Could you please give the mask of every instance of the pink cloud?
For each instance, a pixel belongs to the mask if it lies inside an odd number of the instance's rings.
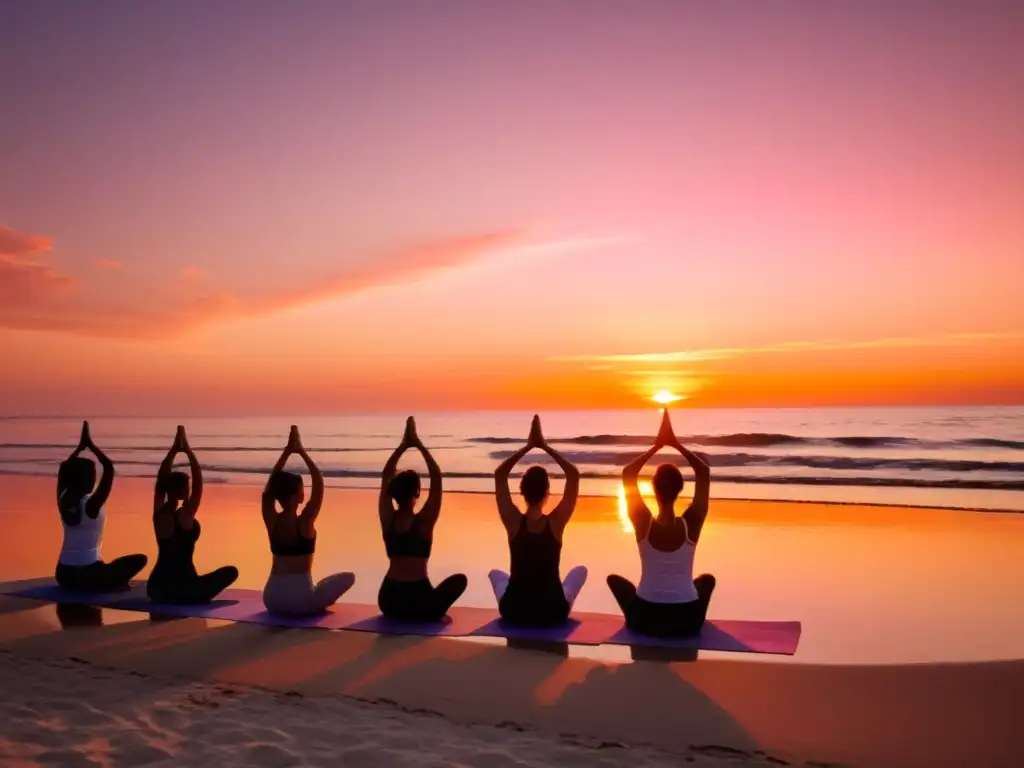
[[[117,261],[108,259],[98,259],[93,262],[95,266],[102,269],[117,270],[121,268],[121,263]]]
[[[7,252],[0,252],[0,259],[19,258],[8,269],[20,269],[27,274],[21,278],[19,295],[32,297],[17,303],[4,302],[0,310],[0,327],[33,330],[60,331],[82,335],[129,338],[157,338],[173,336],[219,321],[259,316],[337,298],[376,286],[412,282],[438,272],[470,264],[513,246],[523,238],[523,230],[510,229],[486,233],[455,236],[377,253],[357,264],[294,289],[242,295],[225,287],[214,286],[168,309],[151,309],[140,306],[113,306],[92,301],[86,296],[60,297],[58,289],[73,285],[72,279],[32,260],[32,255],[50,247],[50,241],[44,237],[24,235],[8,230],[0,233],[0,243],[8,243]],[[205,273],[195,267],[186,267],[181,278],[194,288],[205,284]],[[5,278],[0,298],[8,291],[8,282]],[[29,255],[12,257],[14,251]]]
[[[0,303],[3,307],[3,313],[7,314],[16,309],[37,303],[50,301],[54,296],[65,292],[74,285],[74,279],[42,261],[42,256],[52,249],[52,241],[44,236],[25,233],[0,225]]]

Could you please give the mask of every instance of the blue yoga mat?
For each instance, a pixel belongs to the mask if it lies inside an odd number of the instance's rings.
[[[542,628],[513,627],[502,621],[496,610],[472,607],[453,607],[444,621],[436,623],[411,623],[394,621],[381,616],[375,605],[340,602],[323,614],[305,617],[271,614],[264,609],[261,592],[241,589],[227,589],[210,604],[186,606],[154,603],[145,595],[145,582],[134,582],[129,590],[110,593],[78,593],[66,591],[49,579],[0,583],[0,594],[59,603],[76,603],[121,610],[185,617],[203,618],[275,626],[360,631],[380,634],[461,637],[493,637],[590,645],[606,644],[793,655],[798,647],[801,630],[800,622],[776,622],[709,620],[698,637],[673,639],[653,638],[625,629],[621,616],[576,612],[564,625]]]

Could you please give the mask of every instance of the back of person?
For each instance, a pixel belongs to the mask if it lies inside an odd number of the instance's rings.
[[[58,558],[58,563],[67,566],[89,566],[101,560],[101,548],[106,517],[105,508],[101,507],[96,517],[90,517],[87,513],[89,494],[84,494],[74,501],[72,492],[65,489],[59,499],[63,534],[62,546]]]
[[[132,579],[146,566],[146,555],[136,554],[119,557],[108,563],[101,560],[101,548],[106,520],[105,504],[110,494],[115,474],[114,465],[92,440],[87,422],[83,422],[81,438],[75,450],[59,467],[57,481],[58,506],[63,532],[63,538],[54,577],[62,588],[78,592],[98,592],[126,589]],[[97,484],[95,463],[79,454],[86,450],[90,451],[102,466],[102,474]]]
[[[499,601],[499,611],[506,621],[523,624],[550,624],[565,621],[570,611],[570,605],[565,596],[560,575],[560,561],[562,542],[555,537],[548,516],[541,516],[539,530],[530,530],[530,520],[523,514],[519,530],[509,541],[510,557],[510,568],[508,585]]]
[[[150,584],[166,583],[172,584],[183,579],[195,578],[198,574],[194,565],[194,551],[201,532],[199,520],[193,520],[191,529],[186,530],[179,523],[176,510],[165,513],[170,519],[164,522],[172,529],[171,535],[164,537],[157,534],[158,556],[149,580]]]
[[[316,546],[316,535],[309,536],[303,535],[300,522],[294,513],[280,512],[268,532],[269,545],[274,559],[273,568],[275,572],[286,573],[310,573]]]
[[[586,581],[587,569],[581,565],[571,569],[563,581],[560,577],[562,536],[574,512],[579,489],[580,471],[547,443],[542,434],[539,417],[535,416],[526,445],[508,457],[495,471],[495,487],[498,512],[508,537],[510,561],[509,573],[495,569],[488,572],[502,619],[510,624],[528,626],[551,626],[566,622],[576,598]],[[526,512],[521,512],[511,495],[509,479],[512,468],[534,447],[549,455],[564,473],[566,483],[562,498],[548,515],[542,511],[549,498],[551,481],[546,470],[540,466],[529,467],[520,479],[520,491],[526,504]]]
[[[414,565],[413,569],[402,569],[407,571],[412,570],[411,576],[393,573],[389,568],[389,578],[396,578],[404,580],[417,580],[425,577],[426,565],[432,550],[432,539],[425,536],[421,530],[419,523],[419,515],[412,514],[404,530],[399,530],[399,522],[397,513],[392,520],[390,526],[383,534],[386,553],[392,566],[401,563],[405,565]]]
[[[383,616],[399,621],[432,623],[443,620],[451,607],[467,588],[468,580],[464,574],[451,574],[435,586],[429,579],[427,567],[432,548],[433,533],[441,512],[443,479],[441,469],[417,435],[414,418],[408,417],[402,440],[386,463],[382,472],[378,508],[378,516],[389,566],[378,592],[378,606]],[[427,465],[430,478],[428,497],[418,512],[414,509],[422,492],[418,474],[412,470],[397,471],[398,463],[404,453],[411,448],[418,450]]]
[[[316,543],[315,522],[320,512],[324,494],[324,484],[322,474],[302,445],[297,428],[293,426],[286,446],[269,477],[262,496],[261,511],[273,558],[272,568],[263,591],[263,602],[268,611],[284,615],[309,616],[325,612],[353,585],[355,578],[351,572],[334,574],[314,583],[311,572]],[[301,475],[284,471],[285,463],[292,454],[300,455],[310,473],[312,485],[311,499],[300,510],[305,494]]]
[[[698,634],[704,623],[715,583],[714,577],[707,573],[693,579],[695,550],[708,509],[710,471],[706,462],[683,446],[674,435],[666,410],[658,435],[652,447],[626,465],[622,477],[630,519],[633,525],[641,563],[641,579],[637,587],[621,575],[608,575],[607,583],[623,613],[627,626],[635,631],[654,636],[677,637]],[[674,509],[684,485],[681,471],[671,464],[663,464],[656,469],[652,484],[658,504],[657,514],[653,515],[639,492],[638,477],[643,467],[661,448],[673,447],[683,455],[695,473],[696,487],[693,501],[682,516],[677,516]]]
[[[652,522],[647,536],[637,543],[641,562],[641,578],[636,591],[639,598],[652,603],[684,603],[694,600],[698,597],[693,581],[693,572],[695,544],[689,540],[685,520],[677,517],[671,527],[660,524],[656,519]]]

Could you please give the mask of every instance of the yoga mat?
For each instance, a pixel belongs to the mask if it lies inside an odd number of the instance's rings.
[[[802,628],[800,622],[781,622],[722,620],[707,620],[699,636],[688,638],[659,638],[647,636],[628,630],[619,619],[618,630],[605,638],[605,644],[733,652],[792,655],[797,651]]]
[[[377,613],[376,607],[340,602],[322,615],[305,617],[269,614],[263,607],[261,592],[239,589],[227,589],[208,605],[178,605],[151,602],[145,593],[145,582],[134,582],[129,590],[105,593],[81,593],[64,590],[51,579],[42,579],[31,582],[17,582],[0,585],[0,593],[52,602],[85,604],[114,609],[182,617],[203,618],[265,625],[269,626],[338,629]]]
[[[406,623],[383,618],[375,605],[339,602],[324,614],[310,617],[295,617],[271,614],[263,608],[261,592],[241,589],[227,589],[212,604],[187,606],[153,603],[145,595],[145,582],[134,582],[129,590],[110,593],[78,593],[65,591],[50,578],[0,583],[0,594],[59,603],[77,603],[128,611],[249,623],[271,626],[361,631],[380,634],[461,637],[490,637],[591,645],[606,644],[793,655],[797,648],[801,632],[800,622],[776,622],[709,620],[698,637],[670,639],[648,637],[625,629],[621,616],[591,613],[574,613],[566,624],[547,628],[512,627],[502,621],[495,610],[472,607],[452,607],[446,621],[435,623]]]
[[[604,644],[737,652],[764,653],[793,655],[798,647],[802,624],[798,622],[771,622],[724,620],[708,620],[698,636],[689,638],[656,638],[634,632],[626,628],[621,616],[581,612],[573,614],[567,625],[547,628],[509,627],[499,617],[472,632],[470,636],[499,637],[592,645]]]

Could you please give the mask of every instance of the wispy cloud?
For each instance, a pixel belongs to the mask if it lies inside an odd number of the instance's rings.
[[[5,226],[0,226],[0,303],[4,308],[3,312],[10,312],[68,290],[75,284],[73,279],[45,262],[44,256],[53,249],[51,240],[44,236],[21,232]]]
[[[560,362],[581,362],[597,365],[613,366],[620,364],[668,364],[708,362],[752,355],[790,354],[808,352],[851,351],[855,350],[942,347],[973,344],[982,341],[1024,341],[1024,330],[1018,331],[975,333],[960,333],[931,336],[899,337],[847,341],[831,340],[797,341],[747,348],[722,348],[665,352],[555,357],[549,359]]]
[[[97,268],[108,270],[117,270],[121,269],[121,263],[117,261],[108,259],[96,259],[93,263]]]
[[[74,280],[36,261],[36,256],[51,247],[49,239],[0,229],[0,276],[22,272],[19,295],[30,294],[32,298],[0,307],[0,327],[68,332],[83,335],[132,338],[158,338],[176,335],[217,322],[254,317],[343,297],[374,287],[419,281],[438,273],[516,255],[540,258],[606,244],[609,239],[581,237],[530,243],[524,229],[512,228],[490,232],[460,235],[372,253],[332,274],[323,275],[293,289],[240,293],[227,286],[213,285],[203,270],[189,266],[181,272],[182,286],[188,288],[191,297],[166,309],[127,305],[117,306],[81,295],[60,295],[60,290],[74,287]],[[4,279],[1,296],[7,292],[11,279]]]

